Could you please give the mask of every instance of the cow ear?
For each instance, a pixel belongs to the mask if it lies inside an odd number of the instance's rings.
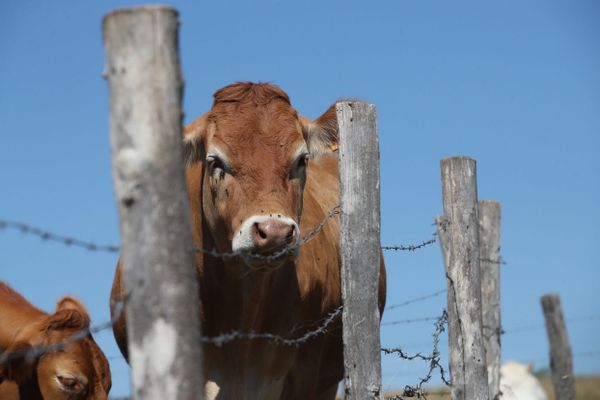
[[[204,148],[203,143],[209,123],[209,113],[205,113],[200,117],[184,128],[183,138],[184,146],[184,159],[187,165],[191,165],[203,160],[204,156]]]
[[[57,304],[55,312],[47,318],[45,329],[48,330],[72,329],[81,330],[86,329],[90,324],[90,319],[87,311],[80,301],[70,296],[64,296]]]
[[[312,157],[317,158],[327,153],[337,151],[338,147],[338,125],[335,103],[329,107],[325,113],[315,120],[311,120],[304,117],[300,117],[303,133]]]
[[[0,357],[0,383],[4,380],[14,381],[17,385],[21,385],[33,377],[33,371],[36,364],[37,360],[27,354],[34,349],[30,344],[23,342],[19,342],[10,346]]]

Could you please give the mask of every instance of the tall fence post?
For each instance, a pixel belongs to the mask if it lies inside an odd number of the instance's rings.
[[[340,195],[341,199],[340,234],[341,270],[343,307],[343,329],[345,380],[345,400],[381,399],[381,374],[380,317],[378,305],[378,288],[380,265],[380,203],[379,180],[379,151],[375,105],[356,101],[339,102],[336,107],[340,136],[339,160],[340,166]]]
[[[561,304],[559,294],[548,294],[541,297],[541,300],[550,347],[550,364],[552,372],[552,377],[556,400],[575,400],[575,385],[573,373],[572,351],[568,337]]]
[[[129,355],[134,399],[201,399],[203,395],[203,381],[200,344],[199,295],[194,264],[192,235],[184,176],[184,165],[182,151],[182,121],[181,99],[183,86],[178,53],[178,12],[168,7],[152,6],[117,10],[105,16],[103,24],[110,106],[110,123],[113,176],[120,221],[123,269],[128,296],[126,305]]]
[[[453,400],[476,400],[487,399],[489,395],[487,369],[482,330],[480,265],[476,168],[476,161],[467,157],[452,157],[441,160],[444,216],[437,218],[437,226],[445,261],[448,293],[449,355]]]
[[[501,264],[500,249],[500,203],[495,201],[483,200],[478,203],[479,219],[479,243],[481,272],[482,320],[483,335],[487,366],[489,388],[490,392],[489,396],[490,400],[498,400],[500,393],[499,381],[500,377],[500,357],[501,335],[500,304],[500,268]]]

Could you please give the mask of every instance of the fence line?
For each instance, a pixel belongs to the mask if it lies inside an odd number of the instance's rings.
[[[98,252],[119,253],[121,250],[120,246],[114,245],[102,244],[77,238],[73,236],[69,236],[55,233],[49,230],[42,229],[27,223],[15,221],[7,219],[0,219],[0,230],[16,230],[26,235],[30,235],[38,237],[42,241],[54,242],[62,244],[68,247],[77,247],[94,252]],[[312,240],[318,233],[324,229],[328,219],[340,214],[339,204],[327,212],[323,220],[305,234],[298,243],[289,246],[273,254],[267,256],[258,254],[239,252],[219,252],[214,249],[193,248],[195,251],[204,253],[213,257],[230,258],[241,256],[252,258],[268,260],[273,260],[291,252],[296,251],[298,247]],[[422,242],[418,244],[385,246],[380,246],[383,251],[414,251],[435,243],[437,239],[433,238]]]
[[[432,316],[383,322],[381,326],[390,326],[422,322],[436,321],[436,331],[434,335],[434,348],[431,355],[415,354],[407,354],[400,348],[380,348],[385,355],[395,355],[408,361],[415,360],[430,362],[428,374],[416,385],[405,387],[401,396],[395,396],[387,399],[402,399],[406,397],[426,397],[421,386],[431,379],[433,371],[439,369],[442,381],[448,386],[451,382],[445,377],[446,372],[439,362],[439,336],[445,330],[438,327],[442,317]],[[327,328],[341,315],[343,309],[341,305],[329,314],[320,325],[298,337],[294,338],[267,333],[233,331],[212,337],[201,336],[201,342],[219,346],[236,340],[266,340],[284,346],[298,346],[313,338],[328,332]],[[27,224],[4,219],[0,219],[0,230],[16,230],[29,235],[38,236],[41,240],[61,243],[66,246],[79,247],[90,251],[116,253],[120,250],[119,246],[103,245],[43,230]],[[122,312],[124,302],[117,302],[117,312],[110,321],[76,332],[65,341],[52,345],[35,347],[26,351],[10,353],[0,353],[0,363],[21,357],[31,360],[46,352],[58,351],[87,336],[111,328]],[[318,235],[324,228],[328,220],[341,213],[338,205],[328,212],[322,221],[301,238],[297,246],[305,244]],[[439,296],[448,290],[444,289],[423,295],[390,306],[385,310],[391,310]],[[382,250],[403,251],[413,251],[436,242],[437,234],[431,239],[416,245],[382,246]],[[535,324],[515,327],[500,331],[503,335],[543,329],[544,324]],[[566,318],[565,322],[574,323],[600,320],[600,313]],[[217,253],[213,250],[194,249],[213,256],[224,257],[239,256],[241,253]],[[600,350],[592,350],[583,352],[573,353],[572,357],[594,357],[600,355]],[[479,262],[506,265],[505,261],[500,257],[496,260],[480,257]],[[111,356],[110,361],[123,356]],[[441,324],[447,323],[447,316],[444,312],[445,321]],[[441,220],[440,228],[446,223]],[[282,254],[278,254],[270,257],[278,257]]]
[[[231,341],[236,340],[273,339],[270,341],[284,343],[284,345],[295,345],[294,340],[301,344],[309,339],[291,339],[269,333],[251,333],[237,331],[233,331],[225,334],[212,337],[202,336],[203,343],[211,343],[215,345],[222,345]],[[46,352],[59,350],[72,343],[85,337],[84,334],[95,333],[111,328],[114,323],[120,316],[125,301],[115,302],[116,314],[110,321],[76,332],[73,337],[51,346],[39,346],[23,352],[24,354],[31,350],[33,356]],[[324,329],[341,313],[341,306],[336,309],[326,318],[324,323],[312,331],[307,332],[305,335],[310,334],[310,338],[316,336],[315,332],[319,331],[324,333]],[[385,325],[408,324],[418,322],[439,321],[441,317],[428,317],[385,322],[380,325]],[[589,316],[570,318],[565,319],[565,322],[582,322],[596,320],[600,319],[600,315],[591,315]],[[573,356],[582,356],[600,354],[600,350],[592,350],[592,351],[580,353],[574,353]],[[0,358],[0,362],[26,356],[23,354],[19,354],[14,356]],[[545,325],[534,326],[537,329],[543,329]],[[502,334],[512,333],[512,331],[503,331]],[[108,358],[120,358],[123,356],[112,356]],[[314,323],[318,321],[310,321]]]

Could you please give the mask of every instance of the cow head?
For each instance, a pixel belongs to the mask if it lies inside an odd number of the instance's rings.
[[[5,379],[13,381],[18,385],[21,396],[34,399],[55,400],[106,400],[111,386],[111,376],[107,359],[89,334],[81,339],[73,342],[58,350],[36,354],[31,351],[39,347],[51,346],[69,341],[75,334],[89,328],[89,317],[84,307],[73,297],[65,297],[60,300],[54,313],[46,318],[24,337],[19,337],[6,351],[8,358],[0,368],[0,375]]]
[[[203,219],[219,251],[241,253],[245,264],[252,269],[271,269],[296,256],[300,235],[299,225],[303,206],[303,190],[311,160],[337,148],[337,124],[335,110],[333,106],[319,118],[313,121],[299,115],[291,105],[287,94],[277,87],[269,84],[237,83],[216,91],[212,109],[189,126],[183,134],[188,162],[188,190],[197,190],[189,196],[201,196]],[[203,176],[190,176],[190,171],[198,173]]]

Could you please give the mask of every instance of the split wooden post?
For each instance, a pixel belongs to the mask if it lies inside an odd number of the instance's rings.
[[[559,295],[557,294],[548,294],[541,297],[541,300],[550,347],[550,364],[552,372],[552,377],[556,400],[575,400],[575,385],[573,373],[572,351],[568,337]]]
[[[444,216],[437,218],[437,226],[445,261],[448,293],[449,355],[452,384],[452,400],[476,400],[487,399],[489,395],[487,369],[482,331],[481,294],[478,216],[476,173],[476,161],[467,157],[452,157],[441,160]]]
[[[352,400],[381,399],[381,390],[380,317],[378,305],[378,289],[380,266],[380,228],[379,149],[375,105],[356,101],[338,102],[336,109],[339,126],[340,145],[339,149],[341,210],[340,223],[340,240],[342,293],[343,301],[343,329],[345,380],[345,399]]]
[[[482,314],[482,323],[484,344],[486,356],[489,388],[490,392],[489,399],[496,400],[500,398],[500,359],[501,331],[500,308],[500,268],[501,264],[500,249],[500,203],[495,201],[483,200],[478,204],[479,218],[479,242],[481,274]]]
[[[178,54],[178,12],[172,8],[155,6],[115,10],[104,17],[103,26],[110,105],[110,123],[113,177],[120,220],[123,270],[128,296],[126,305],[129,355],[134,399],[203,399],[203,380],[200,343],[199,294],[194,264],[192,235],[185,183],[182,147],[182,116],[181,101],[183,85]]]

